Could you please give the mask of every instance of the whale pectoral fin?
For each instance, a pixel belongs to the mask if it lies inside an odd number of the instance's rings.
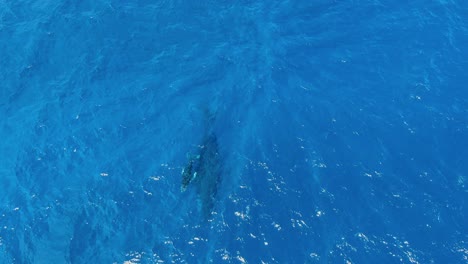
[[[191,180],[193,181],[193,179],[194,181],[197,176],[197,172],[194,172],[194,173]]]

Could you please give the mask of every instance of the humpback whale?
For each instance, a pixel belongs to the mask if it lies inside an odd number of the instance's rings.
[[[218,148],[218,141],[216,136],[212,131],[209,134],[205,136],[196,154],[188,156],[188,161],[185,167],[182,171],[181,190],[182,192],[186,191],[189,186],[193,186],[195,189],[200,200],[202,208],[202,212],[205,217],[209,217],[215,204],[215,196],[216,196],[221,174],[221,160]]]

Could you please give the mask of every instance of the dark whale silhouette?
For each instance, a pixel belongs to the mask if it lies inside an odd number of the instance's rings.
[[[208,218],[211,214],[214,208],[217,191],[221,176],[222,164],[220,155],[218,149],[218,141],[216,136],[212,131],[204,137],[198,151],[195,155],[189,155],[189,160],[182,172],[181,191],[183,192],[192,185],[195,188],[201,203],[201,209],[205,218]]]

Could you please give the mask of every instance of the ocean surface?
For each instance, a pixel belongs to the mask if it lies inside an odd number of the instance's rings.
[[[95,0],[66,1],[0,0],[0,263],[416,263],[468,263],[468,1],[460,0],[308,0],[267,1]]]

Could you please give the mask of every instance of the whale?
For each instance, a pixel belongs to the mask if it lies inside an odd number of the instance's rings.
[[[218,187],[221,177],[222,166],[221,157],[219,151],[218,140],[215,134],[211,132],[204,137],[195,154],[189,154],[187,163],[182,171],[181,184],[181,192],[184,192],[191,188],[195,190],[201,205],[201,211],[205,217],[209,217],[212,213],[215,204]]]

